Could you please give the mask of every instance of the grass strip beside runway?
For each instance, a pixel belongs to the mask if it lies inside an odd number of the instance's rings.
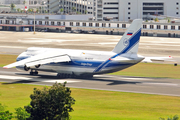
[[[0,67],[2,67],[6,65],[11,63],[16,62],[17,55],[12,55],[0,54],[0,59],[1,57],[0,62]]]
[[[180,79],[180,66],[174,66],[171,64],[162,64],[146,63],[140,63],[124,70],[117,72],[111,74],[115,75],[130,76],[144,77],[167,78]],[[0,67],[4,66],[8,64],[12,63],[16,61],[17,55],[6,55],[0,54],[0,58],[3,58],[1,59],[0,60]]]
[[[119,119],[126,120],[158,120],[160,116],[161,117],[165,117],[177,114],[179,114],[180,108],[180,97],[165,96],[157,95],[151,95],[135,93],[113,92],[109,91],[93,90],[81,89],[71,88],[72,92],[72,97],[74,97],[77,103],[73,106],[74,110],[75,111],[71,113],[72,119],[73,120],[121,120]],[[22,84],[16,84],[0,83],[0,103],[5,104],[3,105],[9,106],[5,109],[10,110],[10,112],[14,112],[14,108],[21,107],[22,107],[30,103],[30,99],[29,97],[35,87],[41,89],[44,87],[42,86]]]
[[[110,74],[115,75],[132,76],[142,77],[146,77],[161,78],[167,78],[180,79],[180,66],[178,65],[179,66],[174,66],[171,64],[165,64],[149,63],[139,63],[131,67],[118,72],[112,73]]]

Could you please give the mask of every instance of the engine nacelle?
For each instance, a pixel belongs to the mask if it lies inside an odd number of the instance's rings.
[[[27,67],[26,65],[24,66],[17,66],[16,69],[20,71],[29,71],[30,67]]]
[[[36,67],[34,68],[38,68],[42,65],[39,64],[34,66]]]
[[[25,64],[24,69],[25,71],[29,71],[30,67],[27,67]]]

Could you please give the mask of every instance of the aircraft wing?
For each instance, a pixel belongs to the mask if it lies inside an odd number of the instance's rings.
[[[168,57],[145,57],[145,59],[140,62],[149,63],[154,61],[165,62],[176,62],[176,60],[172,59],[174,58],[170,56]]]
[[[3,67],[4,68],[10,68],[18,66],[22,66],[23,64],[23,66],[27,65],[25,66],[30,67],[32,66],[46,64],[50,63],[65,62],[71,61],[70,57],[66,54],[62,54],[50,52],[45,52],[47,53],[40,54],[33,56],[30,57],[13,63]]]

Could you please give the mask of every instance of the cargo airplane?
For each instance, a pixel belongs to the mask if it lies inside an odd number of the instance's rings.
[[[134,65],[142,61],[145,58],[142,56],[137,54],[138,50],[141,31],[142,20],[140,19],[135,19],[122,37],[113,50],[108,52],[104,51],[100,51],[80,50],[62,49],[50,48],[44,48],[32,47],[28,48],[25,52],[21,53],[17,58],[17,62],[8,65],[3,67],[4,68],[10,68],[15,67],[18,69],[27,71],[30,70],[30,74],[32,75],[34,74],[38,74],[38,71],[54,72],[58,74],[56,75],[61,78],[68,77],[93,77],[93,75],[100,74],[110,73],[122,70],[129,67]]]

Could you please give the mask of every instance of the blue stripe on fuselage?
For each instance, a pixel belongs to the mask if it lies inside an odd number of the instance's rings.
[[[92,68],[96,68],[104,62],[100,61],[84,61],[80,60],[82,61],[75,61],[65,62],[53,63],[45,64],[48,65],[55,66],[59,66],[74,67],[79,67]],[[110,63],[105,67],[116,67],[124,65],[128,65],[123,63],[117,62],[112,62]]]
[[[102,63],[101,65],[96,68],[97,69],[93,71],[95,72],[99,72],[101,69],[106,67],[109,63],[110,62],[112,61],[110,59],[112,59],[122,54],[126,53],[136,45],[139,41],[141,33],[141,29],[140,29],[134,34],[133,35],[129,40],[129,45],[122,50],[123,51],[113,56],[109,59]]]

